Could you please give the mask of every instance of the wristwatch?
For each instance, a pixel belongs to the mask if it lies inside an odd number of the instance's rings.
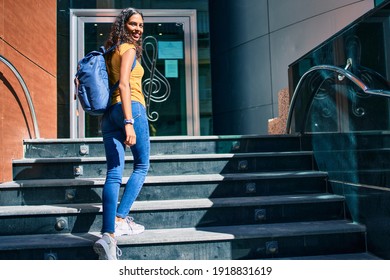
[[[134,123],[134,119],[132,118],[130,119],[124,119],[124,125],[129,124],[133,125]]]

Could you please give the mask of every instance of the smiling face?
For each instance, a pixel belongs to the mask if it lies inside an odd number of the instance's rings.
[[[138,41],[141,39],[143,32],[144,22],[142,16],[139,14],[133,14],[129,19],[126,24],[126,28],[131,37],[134,41]]]

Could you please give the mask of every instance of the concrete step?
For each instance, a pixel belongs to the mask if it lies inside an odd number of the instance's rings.
[[[172,259],[176,260],[239,259],[252,259],[286,257],[300,255],[315,255],[319,248],[324,254],[353,253],[361,253],[365,250],[364,245],[365,227],[345,220],[334,220],[330,221],[319,221],[305,222],[230,226],[147,230],[141,234],[133,236],[123,236],[118,238],[118,245],[122,251],[122,259],[168,260]],[[92,250],[92,244],[101,236],[97,231],[79,234],[72,233],[60,234],[48,234],[0,236],[0,259],[51,259],[98,259]],[[337,246],[333,246],[336,242]]]
[[[344,219],[344,197],[330,194],[324,193],[320,194],[292,195],[285,195],[254,197],[236,197],[205,199],[166,200],[148,201],[136,201],[131,210],[131,214],[137,222],[143,224],[149,229],[175,228],[256,224],[337,219]],[[70,232],[79,232],[100,231],[102,223],[102,204],[76,204],[21,206],[0,206],[0,235],[57,233]]]
[[[145,183],[137,200],[191,199],[200,198],[235,197],[273,195],[318,193],[327,191],[326,179],[327,173],[309,170],[305,171],[262,172],[250,173],[210,174],[147,176]],[[58,204],[75,203],[96,203],[102,200],[102,189],[105,178],[75,178],[73,179],[49,179],[19,180],[0,184],[0,206],[23,205]],[[127,183],[128,177],[123,177],[123,184]],[[124,192],[122,186],[120,195]]]
[[[216,154],[173,155],[150,156],[149,176],[174,175],[216,174],[234,173],[239,172],[260,172],[316,170],[311,152],[265,152],[261,153]],[[13,161],[13,172],[14,180],[45,179],[60,179],[85,178],[103,178],[106,174],[106,157],[101,157],[85,158],[76,157],[72,158],[56,158],[22,159]],[[132,170],[132,157],[128,156],[126,159],[125,174],[129,174]]]
[[[136,221],[147,226],[143,235],[118,237],[118,243],[123,253],[122,259],[168,260],[173,259],[261,259],[329,256],[343,254],[362,254],[366,252],[366,227],[348,221],[344,197],[332,194],[328,186],[328,173],[318,172],[316,158],[311,148],[311,137],[291,136],[252,136],[169,137],[151,137],[151,167],[144,186],[130,213]],[[102,138],[90,139],[46,139],[24,141],[25,158],[13,161],[14,181],[0,184],[0,259],[98,259],[91,246],[99,238],[102,221],[102,207],[101,202],[106,166]],[[133,160],[131,153],[127,151],[125,176],[130,175]],[[124,177],[123,184],[128,180]]]
[[[253,152],[297,151],[304,150],[310,150],[310,145],[303,145],[300,137],[288,135],[255,135],[237,136],[234,135],[230,136],[177,136],[151,137],[151,155],[188,154],[240,153]],[[83,157],[100,157],[104,156],[104,148],[102,138],[85,138],[81,139],[29,139],[24,141],[25,151],[24,158]],[[130,149],[127,154],[131,155]]]

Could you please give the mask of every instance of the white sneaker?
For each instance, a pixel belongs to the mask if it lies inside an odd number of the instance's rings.
[[[133,218],[128,216],[122,221],[120,222],[115,222],[115,236],[118,237],[124,235],[133,235],[142,233],[145,229],[146,228],[142,225],[135,223]]]
[[[97,241],[95,243],[93,247],[94,251],[99,255],[99,260],[117,260],[119,256],[123,255],[122,254],[122,251],[117,247],[117,243],[115,239],[111,237],[108,233],[104,233],[102,237]]]

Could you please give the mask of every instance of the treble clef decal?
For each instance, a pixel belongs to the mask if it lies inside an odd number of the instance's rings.
[[[150,77],[143,80],[142,85],[144,96],[145,94],[147,109],[147,116],[149,120],[153,122],[157,121],[159,117],[159,113],[155,111],[150,112],[150,103],[152,102],[161,103],[165,101],[169,98],[171,92],[171,88],[169,83],[167,79],[156,69],[157,53],[157,39],[152,36],[147,36],[144,40],[143,48],[144,50],[144,54],[142,57],[144,67],[149,71]]]

